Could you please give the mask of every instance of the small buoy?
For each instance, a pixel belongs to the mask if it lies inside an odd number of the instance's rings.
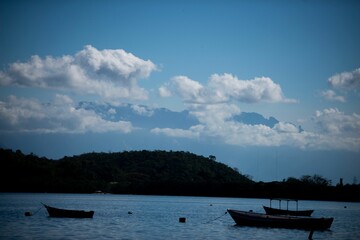
[[[128,214],[134,214],[130,211],[128,211]]]
[[[32,216],[32,212],[25,212],[25,216]]]
[[[347,206],[344,206],[344,208],[347,208]]]
[[[213,206],[213,204],[210,204],[210,206]]]
[[[186,222],[186,218],[184,217],[180,217],[179,220],[180,223],[185,223]]]

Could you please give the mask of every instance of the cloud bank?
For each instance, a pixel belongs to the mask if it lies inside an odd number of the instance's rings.
[[[291,123],[280,122],[271,127],[261,124],[249,125],[237,121],[233,118],[242,112],[237,103],[255,104],[260,103],[294,103],[298,101],[285,97],[280,85],[267,77],[258,77],[248,80],[243,80],[231,74],[212,74],[205,85],[186,76],[176,76],[159,88],[159,95],[163,97],[178,96],[184,103],[190,114],[197,119],[199,123],[186,129],[176,128],[158,128],[148,129],[151,133],[176,138],[199,139],[239,146],[289,146],[306,149],[336,149],[360,151],[360,116],[355,113],[350,115],[333,108],[316,111],[312,119],[315,128],[313,132],[303,130]],[[135,100],[147,100],[149,91],[138,86],[138,80],[149,77],[152,72],[157,70],[157,66],[149,60],[143,60],[121,49],[111,50],[112,49],[99,50],[89,45],[72,56],[53,57],[49,56],[44,58],[34,55],[29,61],[12,63],[6,70],[0,72],[0,86],[47,88],[69,91],[84,94],[91,94],[101,97],[103,101],[115,102],[120,99]],[[43,103],[38,100],[11,96],[0,102],[0,132],[33,133],[83,133],[92,132],[99,133],[112,132],[131,133],[135,128],[130,121],[115,121],[116,109],[111,107],[106,113],[100,113],[81,107],[66,95],[57,94],[52,102]],[[345,72],[330,77],[328,81],[333,90],[328,90],[321,93],[324,98],[334,101],[345,102],[345,98],[334,91],[338,89],[345,91],[360,88],[360,68],[350,72]],[[142,105],[132,105],[132,111],[150,120],[155,111]]]
[[[148,92],[144,89],[139,87],[137,83],[139,79],[147,78],[151,73],[157,69],[156,65],[149,60],[145,61],[121,49],[111,49],[99,50],[88,44],[80,51],[73,56],[68,55],[60,57],[55,57],[49,56],[42,58],[36,55],[31,57],[28,62],[19,62],[13,63],[4,71],[0,71],[0,85],[5,86],[16,86],[46,88],[72,90],[79,93],[97,95],[107,100],[115,100],[123,98],[132,99],[148,99]]]
[[[346,101],[345,97],[338,95],[337,94],[335,91],[331,90],[327,90],[322,92],[321,91],[321,96],[323,96],[326,100],[338,102],[342,102],[342,103],[346,102]]]
[[[358,68],[350,72],[342,72],[342,73],[331,76],[328,80],[328,82],[333,88],[352,89],[359,89],[360,87],[360,68]]]
[[[189,138],[222,143],[243,147],[252,146],[265,146],[269,147],[286,146],[294,147],[302,149],[325,150],[339,150],[360,151],[360,140],[359,136],[360,130],[360,116],[357,114],[347,115],[335,109],[326,109],[322,111],[316,111],[312,119],[316,127],[316,131],[305,131],[291,123],[280,122],[271,127],[261,124],[251,125],[232,120],[233,115],[239,114],[240,110],[236,105],[220,104],[214,105],[198,105],[197,109],[193,108],[191,113],[200,121],[199,125],[193,126],[188,129],[173,129],[167,128],[165,129],[157,128],[150,131],[155,134],[162,134],[170,137]]]
[[[339,74],[336,74],[328,78],[328,83],[332,89],[330,90],[322,91],[321,94],[326,100],[340,102],[344,103],[346,100],[344,96],[341,96],[336,93],[336,91],[342,91],[343,94],[348,94],[348,93],[353,91],[357,92],[360,88],[360,68],[358,68],[354,70],[349,72],[343,72]]]
[[[172,78],[170,82],[160,87],[159,92],[160,96],[167,97],[175,94],[181,97],[184,102],[198,104],[215,104],[224,102],[235,101],[247,103],[254,103],[265,102],[274,103],[278,102],[289,103],[293,103],[297,100],[285,98],[280,85],[273,82],[272,79],[265,77],[255,78],[251,80],[242,80],[230,74],[225,73],[221,75],[217,74],[213,74],[209,79],[208,84],[205,86],[200,83],[185,76],[176,76]]]
[[[330,135],[340,135],[345,134],[348,136],[359,137],[360,131],[360,115],[355,113],[351,115],[347,115],[336,108],[329,108],[322,111],[316,111],[315,116],[315,122],[318,126],[321,131],[326,133]]]
[[[241,111],[236,102],[249,103],[292,103],[297,101],[285,98],[280,86],[270,79],[265,77],[248,80],[241,80],[230,74],[219,75],[214,73],[206,86],[185,76],[179,76],[172,78],[170,82],[162,86],[160,90],[164,96],[171,96],[175,94],[183,100],[191,114],[199,120],[200,124],[187,129],[153,129],[152,133],[176,137],[215,139],[227,144],[239,146],[290,146],[305,149],[338,149],[356,151],[360,151],[360,119],[358,114],[347,115],[336,109],[326,109],[322,111],[317,111],[311,120],[315,126],[315,131],[305,131],[291,123],[279,122],[272,128],[263,124],[249,125],[234,120],[233,117],[239,114]],[[330,90],[321,94],[334,101],[346,102],[344,98]]]
[[[84,108],[76,108],[72,99],[64,95],[56,95],[54,101],[45,104],[33,99],[19,98],[15,96],[11,96],[5,101],[0,101],[0,132],[4,132],[47,133],[83,133],[92,132],[96,133],[113,132],[129,133],[134,130],[134,129],[131,123],[126,121],[106,121],[93,111],[82,109]]]

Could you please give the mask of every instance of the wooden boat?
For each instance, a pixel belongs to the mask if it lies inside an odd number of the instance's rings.
[[[58,208],[51,207],[45,204],[43,204],[44,206],[47,210],[50,217],[54,217],[73,218],[92,218],[94,214],[94,211],[75,210],[62,209]]]
[[[264,210],[265,210],[266,214],[273,215],[283,215],[300,216],[311,216],[314,210],[296,210],[280,209],[263,206]]]
[[[270,207],[264,206],[263,207],[266,213],[266,214],[273,215],[282,215],[301,216],[311,216],[311,214],[315,211],[313,210],[298,210],[298,200],[294,199],[270,199]],[[289,210],[289,202],[291,201],[295,201],[296,203],[296,210]],[[279,201],[279,208],[272,208],[272,200],[276,200]],[[287,208],[285,209],[281,209],[281,201],[286,201],[287,203]]]
[[[314,230],[325,230],[330,228],[333,222],[333,218],[319,218],[307,217],[289,216],[271,215],[259,213],[249,212],[237,210],[227,209],[228,212],[236,223],[237,225],[248,226],[262,227],[285,228],[295,229]]]

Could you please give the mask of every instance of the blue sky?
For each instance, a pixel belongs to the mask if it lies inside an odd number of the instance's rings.
[[[207,156],[213,154],[221,161],[258,180],[271,181],[293,176],[318,173],[337,182],[340,177],[351,183],[354,177],[360,178],[360,109],[359,105],[360,73],[360,3],[356,1],[114,1],[15,1],[0,2],[0,94],[1,146],[55,158],[90,151],[116,151],[146,149],[184,150]],[[173,111],[188,110],[200,123],[189,128],[166,128],[142,129],[127,120],[109,121],[97,113],[76,106],[81,100],[116,105],[131,103],[138,114],[147,114],[151,122],[151,108],[167,108]],[[275,127],[247,125],[232,121],[232,117],[243,112],[256,112],[266,117],[272,116],[280,121]],[[305,131],[297,132],[299,124]]]

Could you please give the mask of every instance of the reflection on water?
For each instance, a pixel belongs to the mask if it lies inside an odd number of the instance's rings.
[[[224,214],[227,208],[243,210],[252,210],[256,212],[263,212],[262,205],[268,205],[269,201],[265,199],[190,197],[156,196],[79,194],[46,194],[0,193],[0,239],[115,239],[182,239],[186,238],[193,239],[307,239],[309,232],[301,230],[278,229],[245,227],[236,226],[234,222],[228,214]],[[360,239],[360,203],[350,203],[315,201],[299,201],[299,209],[315,209],[313,217],[335,217],[334,223],[329,231],[314,232],[313,239]],[[72,209],[95,210],[94,219],[79,219],[49,218],[45,208],[41,207],[40,201],[55,207]],[[29,211],[36,213],[28,218],[23,214]],[[181,217],[187,218],[185,223],[178,222]]]

